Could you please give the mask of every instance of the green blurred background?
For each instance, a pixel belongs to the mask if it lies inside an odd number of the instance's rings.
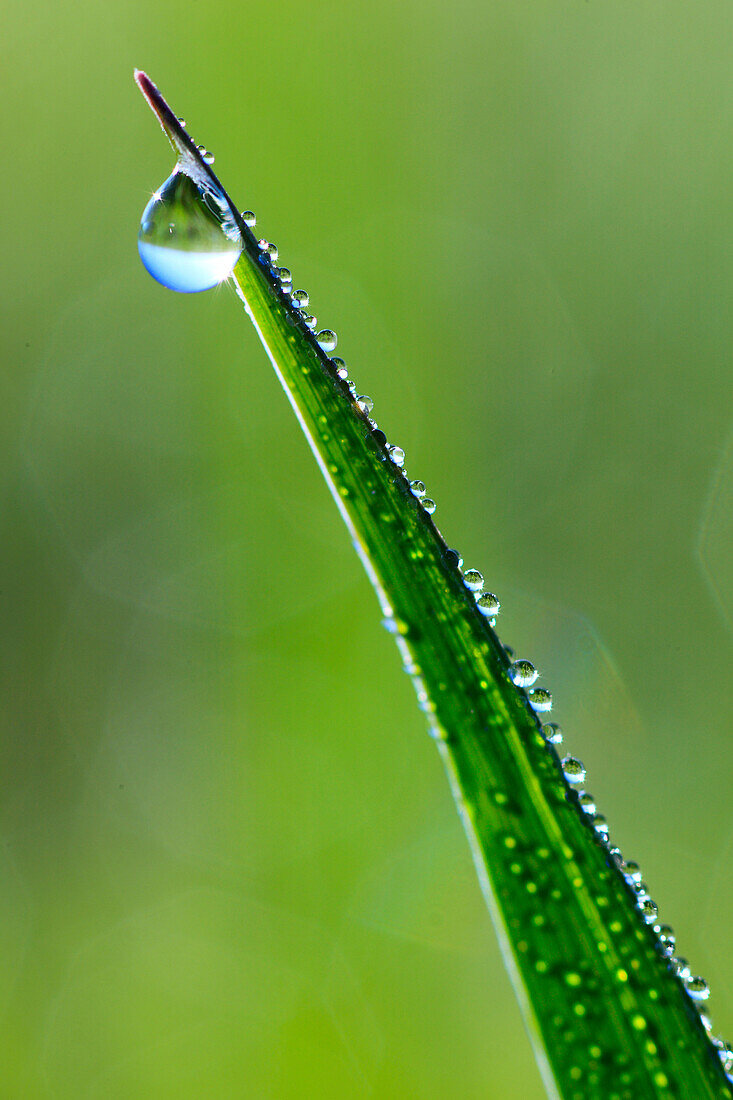
[[[13,1100],[368,1097],[380,1100],[539,1100],[543,1094],[440,764],[360,566],[283,394],[232,291],[178,297],[149,280],[136,255],[140,211],[173,165],[165,139],[132,82],[132,66],[145,67],[200,142],[217,152],[216,171],[305,287],[387,435],[405,447],[410,474],[426,480],[443,533],[501,596],[501,637],[541,667],[569,746],[588,766],[588,783],[626,856],[637,860],[692,969],[710,980],[715,1029],[733,1037],[733,837],[730,662],[733,613],[732,159],[733,25],[729,0],[401,3],[93,3],[20,5],[5,7],[2,89],[6,192],[2,282],[3,690],[0,1096]]]

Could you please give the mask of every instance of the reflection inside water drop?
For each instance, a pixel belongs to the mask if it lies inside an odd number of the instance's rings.
[[[230,276],[242,250],[242,238],[225,198],[209,180],[199,184],[178,167],[169,178],[153,196],[143,212],[138,239],[138,247],[141,260],[149,274],[167,288],[184,293],[193,293],[213,288]]]

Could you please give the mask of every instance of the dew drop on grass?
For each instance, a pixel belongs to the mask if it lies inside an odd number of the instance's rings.
[[[342,358],[334,357],[331,362],[339,378],[345,381],[348,377],[348,370]],[[295,300],[295,295],[293,295],[293,300]]]
[[[357,404],[360,410],[366,415],[368,415],[372,412],[374,404],[372,399],[366,395],[362,395],[357,398]]]
[[[256,217],[253,211],[246,210],[241,213],[242,220],[247,227],[251,228],[255,227],[256,223]]]
[[[596,812],[596,803],[594,797],[587,792],[581,792],[579,796],[578,803],[582,811],[586,814],[593,816]]]
[[[178,167],[153,196],[143,212],[138,238],[138,247],[141,261],[150,275],[167,288],[183,293],[193,293],[211,289],[230,277],[242,249],[242,237],[224,196],[211,184],[203,187]]]
[[[550,691],[545,688],[535,688],[528,691],[528,698],[531,706],[536,712],[540,713],[549,712],[552,708],[552,697]]]
[[[499,612],[501,605],[496,595],[490,592],[483,592],[477,597],[476,604],[480,612],[484,615],[493,619]]]
[[[482,574],[477,569],[470,569],[465,571],[463,578],[464,585],[472,592],[477,593],[481,591],[484,581]]]
[[[335,349],[337,345],[337,338],[336,333],[331,330],[325,329],[319,332],[316,337],[317,342],[324,352],[329,353]]]
[[[292,297],[293,304],[300,309],[305,309],[309,304],[309,296],[307,292],[301,289],[293,292]]]
[[[543,725],[542,730],[546,740],[550,744],[561,744],[563,740],[563,734],[560,726],[554,723],[548,723]]]
[[[405,460],[405,453],[403,449],[396,445],[394,445],[389,448],[389,455],[392,462],[397,466],[401,468],[404,464]]]
[[[585,780],[586,769],[580,761],[572,756],[568,755],[562,761],[562,767],[564,776],[569,783],[581,783]]]
[[[631,861],[625,861],[622,868],[624,876],[629,883],[641,883],[642,873],[638,863]]]
[[[412,480],[410,483],[410,490],[414,496],[419,499],[424,497],[426,493],[426,488],[424,483],[419,480]]]
[[[523,658],[512,663],[509,670],[510,677],[515,686],[522,688],[530,687],[537,679],[539,674],[531,662]]]
[[[435,511],[437,506],[435,501],[427,497],[423,497],[421,501],[422,506],[425,511],[431,516]]]
[[[663,954],[669,957],[674,953],[675,945],[676,941],[674,931],[670,926],[665,924],[657,927],[657,933],[661,950]]]
[[[698,1001],[706,1000],[710,996],[710,991],[707,982],[702,977],[696,976],[690,976],[685,979],[685,988],[690,997]]]

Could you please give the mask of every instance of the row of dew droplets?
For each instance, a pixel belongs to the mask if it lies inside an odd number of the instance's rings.
[[[709,987],[703,978],[693,975],[686,960],[675,956],[675,936],[669,925],[657,923],[658,910],[642,880],[638,864],[624,860],[619,848],[610,847],[608,823],[605,816],[597,812],[595,800],[582,786],[586,777],[586,769],[580,760],[568,753],[560,761],[562,776],[569,791],[573,791],[579,812],[601,845],[607,849],[610,861],[620,872],[643,923],[654,930],[659,950],[699,1011],[709,996]],[[334,357],[330,360],[338,377],[346,383],[350,396],[371,427],[373,438],[384,447],[386,455],[408,483],[410,491],[427,515],[432,516],[437,508],[422,481],[408,478],[404,469],[405,453],[401,447],[389,444],[372,417],[373,400],[365,395],[359,395],[342,359]],[[538,715],[550,713],[553,702],[551,692],[545,687],[535,686],[540,674],[533,664],[525,659],[515,659],[510,647],[504,647],[510,659],[508,675],[514,686],[524,694],[532,710]],[[430,732],[441,740],[446,734],[432,716],[436,709],[404,636],[405,629],[395,618],[389,618],[383,624],[394,636],[401,654],[405,670],[411,676],[420,708],[427,714]],[[476,569],[463,570],[463,562],[457,551],[447,550],[445,557],[461,572],[464,586],[473,595],[477,611],[494,627],[501,607],[499,599],[493,592],[486,590],[482,574]],[[273,273],[306,327],[312,332],[316,329],[316,318],[307,313],[309,298],[305,291],[292,291],[290,272],[285,269],[273,267]],[[713,1035],[709,1017],[701,1010],[701,1018],[729,1081],[733,1084],[733,1047]],[[547,746],[553,748],[563,743],[563,732],[555,722],[548,722],[541,727]],[[336,348],[336,335],[330,330],[323,330],[314,337],[324,352],[329,353]],[[278,257],[277,248],[263,239],[259,244],[264,263],[274,265]],[[242,217],[249,226],[254,225],[254,215],[247,211]]]
[[[209,175],[195,170],[181,157],[169,178],[152,196],[143,213],[138,239],[140,259],[151,276],[168,288],[185,294],[212,289],[230,277],[243,249],[243,239],[224,194]],[[563,781],[575,794],[578,810],[623,878],[644,923],[654,929],[659,950],[693,1002],[701,1009],[710,992],[705,979],[693,975],[686,960],[675,955],[675,936],[670,926],[657,923],[658,911],[645,886],[638,865],[624,859],[619,849],[610,846],[607,821],[597,810],[594,798],[582,787],[587,771],[576,757],[566,754],[560,762]],[[309,295],[302,289],[294,290],[291,270],[278,266],[279,249],[266,239],[258,240],[260,262],[269,272],[291,310],[323,353],[329,356],[337,347],[337,335],[329,328],[317,332],[317,318],[309,312]],[[366,420],[374,438],[398,472],[407,480],[410,491],[428,517],[437,510],[422,481],[408,478],[404,469],[405,453],[401,447],[389,444],[371,416],[374,402],[367,395],[359,395],[343,360],[335,357],[329,360],[337,377],[346,385],[351,401]],[[527,659],[515,659],[510,647],[505,647],[509,660],[508,677],[537,715],[551,711],[553,698],[547,688],[535,686],[540,674]],[[435,709],[404,635],[406,629],[393,617],[384,622],[397,641],[405,670],[410,675],[422,710],[427,714],[431,733],[438,739],[446,735],[432,716]],[[476,609],[493,629],[501,607],[498,596],[485,589],[483,576],[477,569],[462,570],[463,562],[456,550],[447,550],[446,557],[462,574],[463,585],[473,595]],[[711,1020],[701,1011],[701,1018],[729,1081],[733,1084],[733,1047],[713,1035]],[[562,730],[553,722],[540,727],[549,749],[562,744]],[[249,230],[256,226],[255,214],[247,209],[240,216]],[[214,163],[214,155],[198,145],[197,152],[205,165]]]

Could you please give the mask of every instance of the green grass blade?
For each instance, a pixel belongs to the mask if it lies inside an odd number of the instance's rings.
[[[634,891],[633,875],[609,844],[603,818],[583,810],[538,714],[549,701],[549,693],[517,687],[510,676],[510,660],[435,524],[400,467],[401,451],[392,451],[306,323],[264,250],[232,206],[245,244],[232,279],[304,431],[376,591],[386,625],[392,631],[442,757],[472,849],[475,863],[525,1018],[548,1094],[570,1100],[731,1099],[723,1051],[711,1040],[699,1008],[660,941],[655,908]],[[179,154],[215,179],[153,85],[141,73],[137,79]]]

